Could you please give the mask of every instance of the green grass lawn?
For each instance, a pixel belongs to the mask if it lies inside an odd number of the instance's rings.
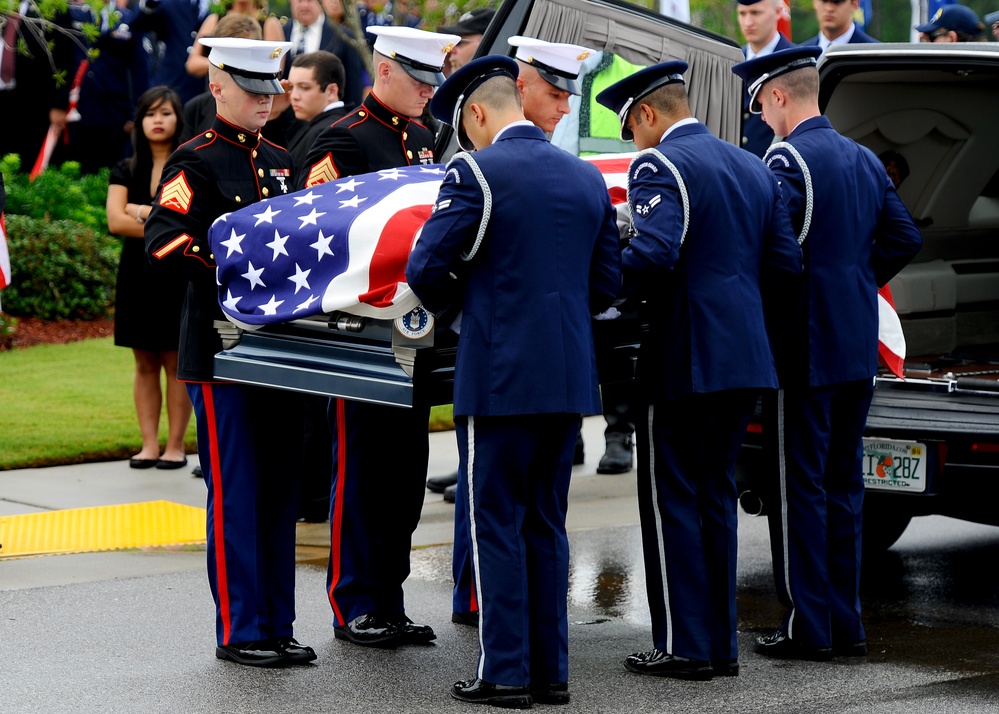
[[[46,345],[0,352],[0,470],[127,458],[139,450],[141,443],[132,394],[134,363],[131,350],[114,346],[111,337],[60,345]],[[431,429],[451,428],[451,407],[434,407],[431,419]],[[190,452],[197,451],[193,417],[185,441]],[[160,427],[160,444],[166,441],[166,415],[164,406]]]

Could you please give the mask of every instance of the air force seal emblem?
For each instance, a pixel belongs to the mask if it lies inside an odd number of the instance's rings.
[[[396,330],[404,337],[415,340],[424,337],[430,332],[434,325],[434,317],[420,305],[405,315],[396,318],[395,323]]]

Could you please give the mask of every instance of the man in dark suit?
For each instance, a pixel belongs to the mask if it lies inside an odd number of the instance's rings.
[[[321,50],[297,56],[294,60],[287,80],[282,83],[290,97],[291,107],[297,120],[306,124],[289,143],[288,147],[296,172],[304,165],[313,142],[320,133],[345,115],[347,111],[341,97],[345,84],[345,76],[343,64],[335,54]]]
[[[455,369],[454,409],[459,450],[459,497],[469,505],[469,531],[479,604],[480,652],[476,678],[454,684],[450,693],[458,700],[512,707],[568,702],[568,547],[565,518],[573,451],[582,414],[599,413],[600,405],[591,317],[608,307],[619,289],[620,261],[615,214],[599,170],[549,143],[541,129],[525,120],[516,83],[518,62],[499,55],[473,60],[455,72],[434,97],[430,108],[439,120],[455,125],[461,146],[476,153],[458,155],[450,162],[433,212],[413,250],[406,273],[408,283],[432,313],[460,304],[460,332]]]
[[[745,58],[750,59],[795,46],[778,31],[778,22],[785,8],[784,0],[739,0],[737,12],[740,29],[747,42],[742,49]],[[741,147],[761,158],[774,138],[773,132],[760,116],[749,111],[748,92],[743,97],[742,130]]]
[[[288,61],[290,65],[300,55],[321,50],[330,52],[338,56],[343,64],[346,80],[346,91],[341,86],[340,97],[348,106],[356,106],[362,101],[365,89],[370,88],[370,83],[364,70],[363,63],[357,51],[342,35],[346,32],[341,26],[335,25],[326,17],[319,0],[289,0],[293,19],[284,25],[285,38],[293,44]]]
[[[824,52],[830,45],[854,43],[878,43],[878,40],[864,33],[854,22],[853,17],[859,6],[859,0],[813,0],[813,4],[819,24],[820,31],[818,35],[802,42],[802,46],[819,46]]]
[[[818,109],[817,47],[797,47],[736,65],[733,70],[750,86],[752,106],[786,141],[773,146],[764,161],[777,177],[804,255],[805,274],[782,333],[775,342],[781,388],[764,428],[778,461],[774,473],[779,505],[770,515],[773,562],[779,600],[788,610],[778,631],[757,639],[756,651],[766,656],[820,660],[837,655],[862,656],[867,650],[859,599],[863,494],[862,438],[878,363],[878,290],[919,252],[921,235],[877,155],[837,133]]]
[[[738,674],[735,596],[737,540],[737,496],[734,475],[735,459],[760,392],[778,386],[765,323],[760,284],[772,276],[800,274],[801,258],[777,182],[758,158],[711,135],[691,114],[682,76],[688,63],[673,61],[651,66],[606,88],[596,99],[621,117],[623,140],[633,140],[642,153],[633,161],[629,174],[629,202],[633,208],[632,238],[622,254],[625,292],[645,284],[650,325],[640,347],[637,377],[647,401],[638,435],[638,491],[654,649],[626,657],[625,667],[635,673],[699,680]]]
[[[122,22],[128,25],[132,33],[155,33],[157,41],[163,44],[163,54],[154,63],[151,85],[166,85],[177,91],[184,103],[205,91],[205,82],[203,78],[193,76],[187,73],[185,64],[197,33],[209,11],[209,3],[205,0],[140,0],[138,7],[124,16]]]

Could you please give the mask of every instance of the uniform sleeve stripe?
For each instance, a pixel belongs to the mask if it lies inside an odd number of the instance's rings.
[[[183,234],[153,253],[153,256],[158,259],[161,259],[178,248],[193,240],[188,234]]]

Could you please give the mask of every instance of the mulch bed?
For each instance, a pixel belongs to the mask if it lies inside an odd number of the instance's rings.
[[[92,338],[112,336],[114,329],[114,320],[109,318],[92,321],[81,321],[63,320],[53,321],[34,318],[17,318],[12,344],[12,348],[21,348],[44,344],[62,344]]]

